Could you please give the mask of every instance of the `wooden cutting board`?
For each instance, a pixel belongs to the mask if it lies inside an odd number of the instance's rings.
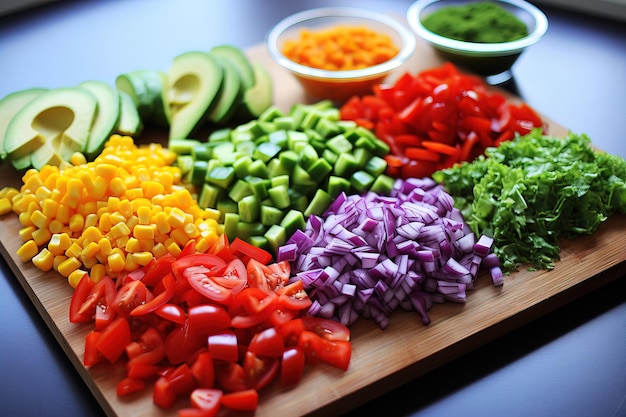
[[[626,264],[626,216],[613,216],[592,235],[562,242],[561,258],[554,270],[533,272],[522,270],[505,277],[504,287],[493,287],[487,274],[480,276],[466,304],[447,303],[435,305],[429,313],[432,323],[425,327],[416,314],[400,311],[393,313],[389,327],[381,331],[372,321],[361,319],[352,327],[353,355],[349,369],[345,372],[321,364],[307,369],[303,381],[295,387],[287,389],[274,384],[261,392],[257,417],[288,415],[338,415],[460,356],[588,292],[623,276]],[[68,308],[72,290],[64,278],[54,272],[43,273],[30,263],[23,264],[15,254],[22,242],[17,234],[20,226],[16,215],[6,215],[0,218],[1,253],[40,314],[106,413],[111,416],[175,416],[177,408],[189,406],[188,401],[181,400],[175,409],[165,412],[152,404],[151,390],[128,400],[117,399],[115,392],[116,384],[124,373],[124,365],[100,365],[87,370],[82,364],[84,338],[92,326],[70,324],[68,318]],[[307,101],[296,81],[271,60],[263,45],[248,50],[250,58],[266,66],[275,81],[275,104],[287,112],[292,104]],[[427,45],[419,42],[414,57],[391,78],[406,70],[414,72],[442,63]],[[0,187],[21,185],[20,176],[5,163],[0,168]],[[561,136],[568,132],[565,128],[546,118],[550,135]],[[162,140],[164,135],[143,134],[140,142]]]

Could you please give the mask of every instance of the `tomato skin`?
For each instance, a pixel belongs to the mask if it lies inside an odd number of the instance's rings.
[[[153,310],[158,316],[177,324],[185,324],[187,317],[185,312],[179,305],[170,303],[166,303]]]
[[[312,302],[305,290],[301,280],[296,280],[291,283],[284,286],[276,290],[279,295],[279,304],[284,308],[288,310],[297,310],[295,311],[305,310],[311,306]]]
[[[231,323],[231,318],[227,311],[223,308],[216,305],[204,304],[191,307],[188,310],[188,315],[187,319],[188,331],[191,338],[201,337],[204,338],[210,334],[230,327]]]
[[[143,282],[138,280],[134,281],[130,281],[125,284],[119,289],[112,305],[115,311],[122,317],[128,317],[134,309],[152,299],[152,296]]]
[[[239,363],[235,362],[225,362],[217,365],[215,369],[216,373],[215,373],[217,385],[222,388],[226,392],[235,392],[245,390],[250,388],[247,381],[243,366]]]
[[[348,327],[336,321],[319,317],[311,316],[303,316],[301,319],[305,329],[313,332],[324,339],[334,341],[350,341],[350,331]]]
[[[102,361],[103,357],[100,353],[97,348],[97,343],[103,332],[95,330],[90,331],[85,338],[85,344],[83,360],[83,364],[87,367],[92,366]]]
[[[131,331],[128,321],[122,317],[118,317],[105,328],[102,332],[96,343],[96,348],[109,362],[113,363],[117,361],[124,352],[126,346],[131,340]]]
[[[158,258],[152,262],[148,264],[145,268],[145,273],[142,279],[142,281],[146,286],[150,287],[154,287],[160,282],[161,282],[164,276],[171,272],[171,265],[176,259],[172,254],[168,253],[167,254]]]
[[[263,264],[266,264],[272,260],[272,255],[268,252],[245,241],[238,237],[236,237],[230,244],[230,249],[233,255],[237,257],[237,259],[241,259],[243,263],[247,263],[251,258]]]
[[[71,298],[69,312],[69,318],[70,322],[75,323],[88,322],[94,318],[89,312],[81,311],[81,308],[87,297],[94,287],[95,283],[89,276],[87,273],[85,273],[74,290]]]
[[[257,409],[259,396],[258,391],[254,389],[248,389],[240,391],[229,393],[224,394],[221,399],[222,405],[230,409],[238,411],[254,411]]]
[[[210,352],[200,352],[191,366],[191,370],[194,377],[199,388],[213,388],[215,385],[215,371],[214,360]]]
[[[190,396],[192,405],[194,408],[202,410],[206,412],[208,416],[212,416],[216,415],[220,408],[223,394],[221,390],[209,388],[197,388],[192,391]]]
[[[243,367],[245,378],[248,388],[253,388],[258,391],[265,387],[277,377],[280,366],[279,358],[273,357],[264,357],[256,355],[248,350],[244,357]]]
[[[176,287],[175,277],[170,273],[164,276],[162,280],[164,290],[155,297],[150,300],[146,296],[146,302],[139,305],[131,310],[129,314],[132,316],[137,316],[149,313],[155,310],[167,302],[173,297]]]
[[[125,348],[129,360],[128,365],[137,364],[154,365],[160,362],[166,357],[165,346],[165,342],[163,338],[155,328],[149,326],[140,337],[140,351],[135,354],[129,354],[129,346],[134,345],[131,343],[127,344]]]
[[[283,339],[279,332],[274,327],[270,327],[254,335],[248,347],[248,351],[249,351],[258,356],[281,357],[284,350],[284,344]]]
[[[230,261],[223,272],[212,277],[212,280],[222,287],[229,289],[233,295],[235,295],[244,289],[247,284],[247,272],[243,260],[236,258]]]
[[[282,355],[280,375],[280,381],[282,385],[287,386],[296,385],[302,378],[304,371],[306,361],[304,351],[297,347],[286,348]]]
[[[116,393],[118,397],[120,397],[138,392],[144,390],[146,385],[142,379],[130,377],[127,377],[118,382],[116,389]]]
[[[230,362],[236,362],[239,358],[238,340],[236,334],[230,331],[209,335],[208,338],[208,348],[209,352],[215,360]]]

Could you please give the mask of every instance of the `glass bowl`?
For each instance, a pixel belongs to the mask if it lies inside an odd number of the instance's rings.
[[[517,40],[498,43],[480,43],[457,40],[438,35],[425,28],[422,23],[422,19],[429,14],[443,7],[452,6],[467,5],[468,1],[454,0],[417,0],[409,6],[406,17],[410,27],[418,36],[432,46],[443,59],[486,78],[489,83],[495,84],[509,80],[512,76],[512,67],[523,52],[529,47],[535,44],[541,39],[548,29],[548,20],[544,13],[536,7],[528,2],[521,0],[498,0],[492,1],[524,22],[528,29],[528,35]]]
[[[272,58],[297,78],[308,97],[319,100],[328,99],[341,104],[354,95],[370,94],[373,85],[381,83],[391,72],[399,67],[415,52],[415,36],[410,29],[392,17],[371,11],[353,8],[329,7],[306,10],[292,15],[282,20],[271,29],[266,38],[267,47]],[[326,70],[303,65],[293,61],[285,56],[281,51],[286,40],[294,40],[299,38],[301,30],[306,29],[310,31],[328,29],[338,26],[364,26],[379,33],[388,35],[399,49],[398,53],[388,61],[362,69],[346,70]]]

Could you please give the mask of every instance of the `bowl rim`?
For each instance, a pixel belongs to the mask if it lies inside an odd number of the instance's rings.
[[[409,6],[406,13],[406,17],[409,24],[416,34],[437,48],[451,52],[462,53],[466,55],[485,55],[492,56],[519,53],[529,46],[534,44],[540,40],[547,31],[548,27],[548,20],[545,14],[538,8],[529,2],[522,0],[491,0],[495,3],[506,3],[523,9],[531,15],[535,22],[535,29],[525,37],[514,41],[497,43],[475,43],[451,39],[434,33],[427,29],[423,26],[419,17],[422,11],[427,7],[443,0],[417,0]]]
[[[416,44],[415,34],[398,20],[384,14],[364,9],[348,7],[321,7],[298,12],[287,17],[278,22],[268,33],[266,37],[266,44],[271,55],[278,64],[299,75],[311,78],[321,78],[335,80],[342,80],[371,78],[381,76],[399,67],[414,53]],[[398,34],[402,41],[399,52],[389,60],[380,64],[365,68],[352,70],[327,70],[301,65],[289,59],[282,54],[278,45],[278,38],[285,31],[295,25],[304,21],[316,19],[326,17],[334,18],[338,17],[360,18],[378,22],[388,26]]]

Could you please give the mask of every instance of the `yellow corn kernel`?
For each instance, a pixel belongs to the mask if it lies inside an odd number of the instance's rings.
[[[75,166],[82,165],[86,164],[87,162],[85,155],[80,152],[74,152],[71,156],[69,162],[73,165]]]
[[[120,201],[117,209],[121,214],[123,217],[128,218],[132,216],[134,212],[133,207],[129,200],[124,199]]]
[[[164,212],[160,212],[156,214],[155,215],[153,219],[153,220],[156,225],[159,232],[165,234],[169,233],[171,230],[171,226],[168,220],[168,215]]]
[[[163,243],[156,243],[152,248],[151,252],[156,258],[160,258],[168,253],[168,250]]]
[[[110,255],[109,255],[107,259],[107,263],[111,271],[115,272],[119,272],[125,269],[126,265],[126,261],[124,256],[117,252],[115,252]]]
[[[95,241],[91,241],[85,246],[84,246],[82,251],[81,252],[81,257],[93,258],[100,250],[99,244]]]
[[[75,209],[78,207],[81,201],[84,187],[81,181],[75,178],[71,178],[67,180],[67,188],[65,193],[61,201],[62,204],[65,204]]]
[[[32,234],[36,229],[37,231],[36,227],[31,225],[31,226],[24,227],[19,230],[19,235],[22,241],[25,242],[32,239]]]
[[[125,265],[124,270],[129,272],[134,271],[140,268],[141,265],[138,264],[131,255],[127,255],[125,259]]]
[[[201,253],[206,253],[211,247],[213,243],[210,239],[203,237],[202,237],[196,241],[196,251],[200,252]]]
[[[181,247],[186,245],[190,239],[182,228],[178,228],[180,229],[174,229],[170,234],[170,238],[176,241]]]
[[[61,222],[55,219],[53,220],[52,220],[48,226],[49,231],[53,234],[55,233],[59,233],[63,230],[64,226]]]
[[[19,192],[16,188],[12,187],[3,187],[0,191],[0,198],[7,198],[11,201],[13,197],[19,193]]]
[[[151,209],[147,206],[139,206],[141,207],[137,207],[135,211],[136,211],[138,220],[138,224],[142,225],[146,225],[150,224],[150,220],[152,213]]]
[[[123,195],[126,191],[126,186],[124,182],[121,178],[117,177],[119,178],[114,178],[110,181],[108,186],[113,195],[119,196]]]
[[[85,276],[89,277],[89,274],[85,271],[81,269],[77,269],[70,273],[70,274],[67,278],[69,284],[72,288],[76,288],[81,280]]]
[[[92,226],[91,226],[85,229],[84,230],[81,236],[86,240],[89,242],[99,242],[101,238],[102,240],[103,235],[101,230],[99,228]]]
[[[82,265],[81,261],[76,257],[69,257],[59,264],[57,270],[62,276],[67,277],[74,271],[80,268]]]
[[[155,225],[148,225],[136,224],[133,229],[133,236],[138,239],[145,240],[150,240],[154,239],[155,235],[156,227]]]
[[[118,211],[114,211],[116,212],[112,212],[109,216],[111,224],[116,225],[119,223],[125,223],[126,220],[126,216],[125,216],[121,213]]]
[[[32,258],[32,262],[36,267],[42,271],[46,272],[52,269],[53,266],[54,256],[48,249],[44,248]]]
[[[100,247],[100,252],[107,256],[111,254],[112,248],[111,242],[108,238],[104,237],[98,241],[99,249]]]
[[[99,263],[99,262],[98,258],[94,257],[90,257],[82,256],[81,254],[80,260],[82,264],[83,268],[90,269],[94,266]]]
[[[58,208],[57,209],[55,218],[65,225],[69,225],[70,223],[70,209],[69,207],[65,205],[59,204]]]
[[[129,229],[133,230],[135,226],[139,223],[138,217],[134,215],[132,215],[126,219],[126,225],[127,225]]]
[[[111,180],[115,178],[118,170],[117,166],[109,163],[102,162],[96,165],[95,170],[96,175],[107,179]]]
[[[143,191],[141,187],[135,187],[133,188],[128,188],[126,191],[125,196],[129,199],[133,200],[133,199],[145,197]]]
[[[194,238],[199,236],[200,232],[197,226],[193,223],[187,223],[182,229],[186,235],[190,238]]]
[[[17,252],[18,257],[25,263],[31,260],[35,256],[36,256],[39,251],[39,247],[35,241],[36,240],[29,240],[21,245]]]
[[[131,231],[128,227],[124,222],[119,222],[112,227],[110,231],[111,235],[114,239],[116,239],[123,236],[127,236],[130,235]]]
[[[60,204],[56,201],[50,198],[47,198],[42,201],[41,208],[42,213],[47,217],[51,219],[56,218],[56,216]]]
[[[142,188],[144,196],[148,198],[151,198],[157,195],[165,192],[165,188],[162,184],[155,181],[144,181],[142,184]]]
[[[130,236],[123,235],[115,239],[114,241],[117,248],[125,248],[128,243],[129,239],[130,241]]]
[[[34,231],[33,230],[32,236],[34,241],[40,246],[42,246],[46,244],[50,239],[52,235],[52,234],[49,229],[38,229]]]
[[[12,211],[12,204],[11,200],[7,197],[2,197],[4,198],[0,198],[0,215],[3,215],[8,213]]]
[[[96,201],[84,201],[82,205],[78,207],[77,212],[83,216],[87,216],[88,214],[92,214],[97,213],[98,210]]]
[[[178,256],[182,249],[174,239],[168,239],[164,244],[167,249],[167,251],[171,254],[175,256]]]
[[[82,249],[81,245],[76,242],[73,242],[70,246],[65,252],[65,256],[78,258],[80,255],[82,251]]]
[[[84,225],[83,227],[85,228],[93,226],[97,226],[98,222],[98,216],[95,214],[87,214],[89,215],[85,216]]]
[[[33,175],[25,175],[23,179],[24,180],[24,184],[22,188],[22,190],[27,190],[31,192],[31,193],[35,193],[38,188],[43,185],[43,182],[40,175],[36,175],[36,171]]]
[[[128,253],[133,253],[141,251],[141,248],[139,240],[133,237],[128,239],[125,246],[125,251]]]
[[[27,212],[23,212],[19,213],[18,218],[19,221],[21,225],[25,227],[32,226],[33,226],[33,224],[31,219],[31,215]]]
[[[68,256],[64,255],[55,255],[53,262],[53,268],[56,272],[58,270],[58,266],[63,262],[68,259]]]
[[[172,228],[180,228],[185,224],[186,220],[186,215],[184,211],[177,207],[172,208],[172,209],[167,217],[167,221]]]
[[[153,254],[149,251],[142,251],[140,252],[136,252],[131,255],[134,262],[139,265],[141,266],[145,266],[146,265],[154,258]]]
[[[72,232],[80,232],[85,226],[85,217],[84,217],[80,214],[73,214],[69,219],[69,227]]]
[[[112,213],[119,210],[120,198],[115,196],[112,196],[108,198],[106,207],[109,212]]]
[[[64,254],[67,249],[72,245],[72,241],[70,237],[67,233],[56,233],[52,235],[48,244],[48,250],[54,255],[59,255]]]
[[[150,240],[146,239],[147,240],[141,240],[139,241],[140,247],[140,251],[151,251],[155,244],[156,244],[155,240],[151,239]]]
[[[113,226],[114,222],[111,219],[110,213],[106,212],[104,212],[100,214],[100,215],[98,223],[98,229],[106,233],[106,232],[110,231]]]
[[[105,266],[101,263],[99,263],[91,267],[90,274],[91,279],[95,282],[99,282],[105,275]]]

